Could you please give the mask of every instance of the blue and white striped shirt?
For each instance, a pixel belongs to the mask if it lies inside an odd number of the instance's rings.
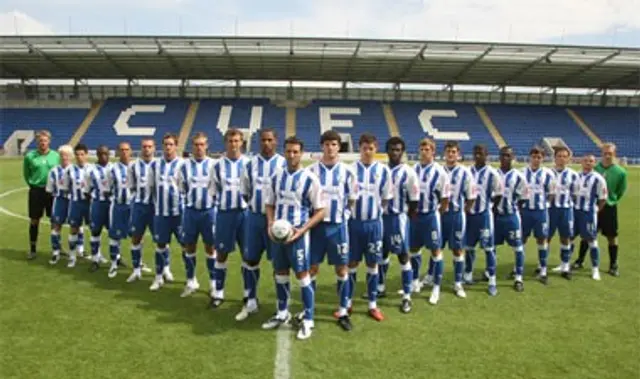
[[[579,179],[575,188],[575,209],[578,210],[597,213],[598,209],[598,201],[607,199],[608,191],[606,182],[603,176],[595,171],[585,173],[584,172],[579,175]]]
[[[418,177],[419,183],[420,194],[418,202],[418,213],[425,214],[439,210],[441,200],[450,198],[451,194],[448,174],[444,168],[437,162],[433,162],[424,166],[420,163],[416,163],[414,169]]]
[[[155,206],[155,216],[179,216],[181,213],[182,204],[180,191],[180,187],[178,181],[178,174],[183,162],[178,156],[169,162],[163,157],[155,160],[150,164],[149,177],[150,185],[152,186]]]
[[[465,202],[469,200],[474,200],[476,196],[474,192],[473,177],[470,171],[467,167],[457,164],[452,167],[445,166],[444,168],[447,172],[449,177],[450,191],[450,199],[448,212],[459,212],[464,210]]]
[[[81,201],[88,200],[89,198],[86,188],[88,187],[89,173],[93,168],[89,163],[81,167],[75,164],[71,164],[65,171],[64,188],[69,194],[71,201]]]
[[[211,186],[211,174],[215,161],[208,156],[201,160],[197,160],[193,158],[185,160],[179,172],[178,180],[183,193],[186,207],[201,210],[210,209],[215,206],[215,200],[214,193]]]
[[[248,160],[243,156],[235,160],[230,159],[226,157],[221,158],[214,163],[211,175],[211,188],[218,202],[218,209],[222,211],[245,209],[247,204],[243,197],[242,186],[242,176]]]
[[[117,204],[123,204],[127,205],[131,203],[131,194],[128,181],[129,174],[132,164],[125,164],[121,162],[111,164],[108,177],[112,203]]]
[[[268,159],[260,155],[253,156],[247,163],[242,175],[242,194],[248,199],[250,210],[255,213],[265,214],[265,193],[270,185],[272,178],[278,170],[286,168],[286,160],[280,154],[276,154]]]
[[[60,164],[52,169],[49,173],[47,182],[46,187],[46,191],[54,197],[67,198],[69,197],[68,193],[65,191],[64,176],[65,169]]]
[[[277,172],[273,178],[270,187],[266,194],[266,204],[274,207],[274,220],[285,219],[295,227],[299,227],[305,224],[309,220],[312,210],[319,210],[325,207],[323,200],[322,190],[319,180],[315,174],[309,170],[304,169],[300,169],[294,172],[285,169]]]
[[[536,170],[534,170],[529,167],[524,167],[523,172],[527,185],[528,198],[524,205],[524,209],[533,210],[547,210],[549,205],[548,201],[548,197],[554,193],[555,181],[553,172],[549,169],[545,167],[541,167]]]
[[[497,206],[498,215],[510,215],[518,213],[518,202],[526,198],[527,196],[527,188],[526,181],[522,173],[513,167],[512,169],[507,172],[503,172],[502,170],[498,170],[498,174],[501,176],[502,196]]]
[[[475,197],[475,201],[473,206],[470,211],[470,214],[480,214],[486,211],[492,211],[493,204],[492,200],[494,197],[502,195],[502,181],[499,173],[493,167],[486,165],[480,168],[473,166],[470,169],[473,176],[473,181]]]
[[[555,179],[554,198],[550,205],[553,208],[574,208],[573,198],[575,191],[575,186],[579,179],[578,173],[568,167],[563,170],[558,172],[556,169],[552,169]]]
[[[420,197],[420,191],[418,178],[416,172],[409,166],[403,163],[391,168],[392,189],[393,195],[392,199],[390,199],[385,210],[385,214],[394,214],[394,215],[406,213],[409,211],[408,201],[418,201]]]
[[[349,201],[353,201],[357,199],[356,188],[356,178],[350,167],[342,162],[338,162],[330,168],[319,161],[314,163],[307,169],[313,172],[319,179],[323,195],[323,202],[325,206],[325,213],[324,222],[333,223],[342,223],[347,221],[350,216]]]
[[[382,206],[383,201],[390,200],[393,196],[391,177],[390,171],[388,167],[378,162],[374,162],[368,166],[357,160],[353,165],[352,170],[356,177],[357,186],[356,191],[355,209],[352,218],[356,220],[366,221],[369,220],[377,220],[381,218],[383,211]]]
[[[152,204],[153,200],[152,193],[152,184],[149,180],[149,172],[153,161],[146,162],[142,159],[137,159],[131,166],[128,172],[128,181],[129,189],[133,196],[133,202],[137,204],[146,204],[144,205]]]
[[[110,197],[109,191],[110,191],[108,174],[109,175],[111,164],[107,163],[104,167],[98,164],[93,165],[93,169],[89,171],[89,176],[88,185],[85,190],[90,193],[91,197],[94,201],[109,201]]]

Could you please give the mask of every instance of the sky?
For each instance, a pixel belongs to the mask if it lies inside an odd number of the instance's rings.
[[[0,35],[106,35],[178,35],[336,37],[531,43],[595,45],[625,47],[640,47],[640,0],[321,0],[52,0],[0,0]]]

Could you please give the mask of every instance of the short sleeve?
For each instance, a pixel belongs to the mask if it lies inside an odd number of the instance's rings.
[[[419,180],[417,175],[413,169],[409,168],[406,171],[407,175],[406,188],[409,200],[410,201],[419,201],[420,196]]]
[[[323,198],[322,190],[319,179],[314,175],[309,175],[308,180],[312,181],[311,182],[308,193],[307,195],[313,209],[317,210],[325,208],[325,204]]]
[[[381,183],[381,199],[384,200],[389,200],[393,198],[393,185],[391,175],[389,168],[385,166],[384,169],[383,174],[383,178],[380,180],[383,180],[383,183]]]
[[[271,177],[271,180],[269,185],[265,188],[264,195],[264,200],[266,205],[274,206],[275,205],[276,197],[276,187],[278,180],[279,176],[276,174]]]
[[[450,198],[451,196],[451,188],[450,183],[449,176],[444,170],[440,170],[440,175],[438,179],[438,185],[437,185],[440,190],[441,195],[440,197],[444,199],[445,198]]]
[[[53,170],[51,170],[48,175],[46,186],[46,192],[50,193],[50,194],[54,192],[55,186],[55,171]]]

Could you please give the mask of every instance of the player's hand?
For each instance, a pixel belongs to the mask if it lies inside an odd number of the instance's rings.
[[[273,236],[272,233],[272,224],[271,224],[267,226],[267,230],[269,239],[273,242],[277,242]]]
[[[286,244],[290,244],[292,243],[301,237],[302,237],[305,232],[303,228],[293,228],[292,231],[292,233],[288,240],[287,239]]]

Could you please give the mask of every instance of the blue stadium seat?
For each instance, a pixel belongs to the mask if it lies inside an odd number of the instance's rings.
[[[620,157],[636,157],[640,156],[640,110],[637,108],[609,108],[573,107],[571,108],[590,126],[592,131],[604,142],[614,142],[617,146],[617,155]]]
[[[83,120],[88,112],[88,109],[65,108],[64,109],[54,108],[6,108],[0,110],[0,145],[4,145],[5,142],[15,130],[33,130],[46,129],[50,131],[52,135],[51,145],[56,148],[61,145],[67,143]],[[29,145],[29,148],[35,148],[35,141]]]

